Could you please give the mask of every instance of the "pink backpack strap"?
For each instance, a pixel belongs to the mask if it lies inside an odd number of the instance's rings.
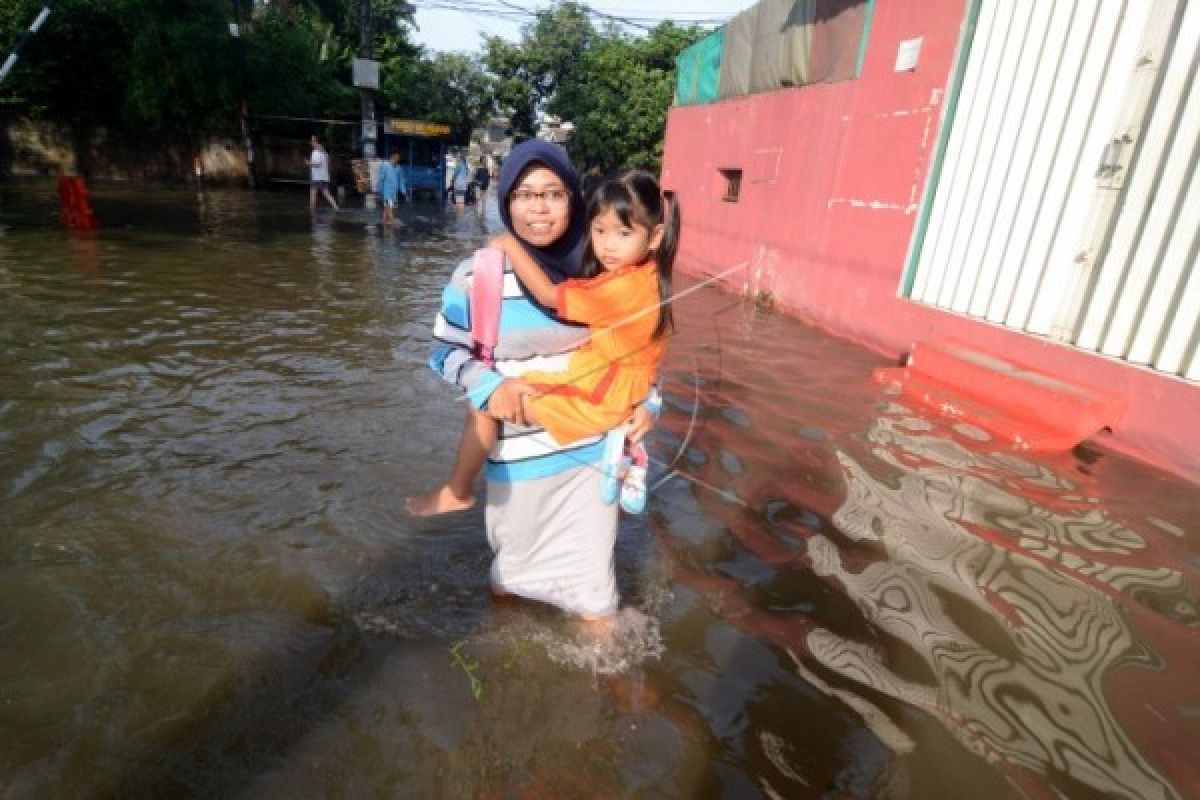
[[[501,250],[493,248],[475,250],[470,293],[470,309],[471,331],[477,357],[490,369],[494,364],[494,352],[498,339],[504,279],[504,254]]]

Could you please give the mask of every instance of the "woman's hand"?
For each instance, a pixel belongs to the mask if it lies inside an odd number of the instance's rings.
[[[522,400],[523,396],[535,394],[533,389],[526,383],[516,378],[505,378],[494,391],[488,400],[485,410],[489,415],[498,420],[524,426],[528,424],[525,414]]]
[[[629,426],[627,436],[630,441],[634,443],[640,442],[651,430],[655,421],[654,415],[646,409],[645,405],[639,405],[633,412],[627,422]]]

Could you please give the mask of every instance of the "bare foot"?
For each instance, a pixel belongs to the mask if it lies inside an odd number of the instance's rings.
[[[442,486],[435,490],[406,498],[404,505],[407,511],[414,516],[429,516],[471,509],[475,504],[475,499],[473,495],[460,496],[448,486]]]
[[[616,614],[597,617],[581,615],[580,622],[584,631],[596,641],[606,643],[610,641],[616,628],[617,620]]]

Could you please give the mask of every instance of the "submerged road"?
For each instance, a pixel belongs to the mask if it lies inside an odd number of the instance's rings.
[[[1199,488],[1089,444],[1065,455],[1031,459],[994,447],[984,432],[924,416],[870,382],[876,355],[712,289],[682,299],[663,374],[667,409],[651,443],[659,482],[645,516],[624,519],[617,556],[624,611],[617,645],[598,653],[550,610],[490,602],[481,512],[425,521],[404,516],[401,499],[447,473],[462,415],[454,395],[425,367],[430,323],[449,270],[500,226],[493,209],[404,208],[393,231],[362,210],[308,212],[304,195],[92,186],[100,231],[72,236],[58,225],[52,184],[32,181],[0,185],[0,798],[373,797],[1187,798],[1200,796],[1194,743],[1200,738]]]

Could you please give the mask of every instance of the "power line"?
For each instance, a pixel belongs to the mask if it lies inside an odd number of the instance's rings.
[[[657,25],[666,22],[703,26],[724,24],[730,17],[714,17],[711,12],[682,12],[667,16],[655,14],[649,11],[635,11],[619,13],[584,5],[583,9],[592,17],[648,31]],[[507,19],[530,21],[535,19],[547,9],[523,6],[508,0],[417,0],[416,4],[418,8],[455,11],[467,14],[486,14]],[[689,14],[702,14],[706,16],[686,16]]]
[[[583,6],[589,14],[610,20],[623,22],[627,24],[647,30],[651,29],[644,24],[632,22],[628,20],[620,19],[597,11],[587,6]],[[512,8],[522,8],[506,0],[496,0],[502,5]]]

